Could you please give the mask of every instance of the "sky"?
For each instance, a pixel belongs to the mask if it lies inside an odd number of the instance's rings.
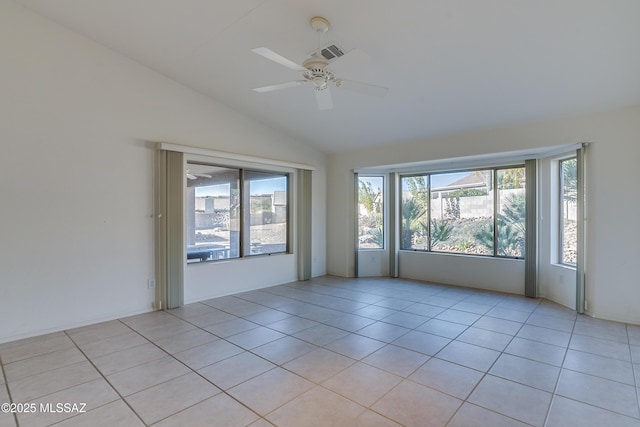
[[[438,174],[431,174],[431,186],[435,188],[442,187],[452,183],[458,180],[471,174],[471,171],[465,171],[461,172],[457,172]],[[378,188],[382,188],[382,177],[359,176],[360,181],[366,182],[371,184],[372,188],[376,189]],[[408,188],[404,188],[404,190],[408,190]]]
[[[258,180],[251,180],[251,194],[273,194],[274,191],[286,191],[286,181],[285,177],[279,177],[270,179]],[[445,186],[462,178],[471,174],[471,172],[468,171],[464,172],[459,172],[440,174],[431,174],[431,183],[432,187],[440,187]],[[229,195],[230,187],[229,183],[211,186],[201,187],[196,187],[196,197],[212,197]],[[382,177],[375,177],[359,176],[360,180],[371,184],[373,189],[382,188],[383,181]]]
[[[250,181],[251,195],[273,194],[276,191],[286,191],[286,177],[279,177],[275,178],[260,180],[254,180]],[[219,185],[201,187],[196,187],[196,197],[205,197],[228,196],[230,192],[230,184],[221,184]]]
[[[465,172],[459,172],[440,174],[431,174],[431,185],[433,188],[437,188],[441,187],[446,186],[465,177],[470,175],[472,172],[467,171]]]

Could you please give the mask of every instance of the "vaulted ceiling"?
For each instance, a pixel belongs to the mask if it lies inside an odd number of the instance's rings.
[[[640,104],[640,0],[631,0],[277,0],[18,0],[21,4],[156,71],[320,150],[334,152],[425,139],[434,136],[579,114]],[[334,109],[318,111],[311,85],[302,85],[275,92],[257,93],[252,88],[301,79],[299,74],[251,52],[253,48],[265,46],[300,64],[319,46],[319,35],[309,27],[309,19],[320,15],[330,20],[331,30],[322,37],[321,43],[335,42],[346,51],[356,48],[367,54],[352,54],[330,67],[342,77],[390,88],[383,99],[332,87]]]

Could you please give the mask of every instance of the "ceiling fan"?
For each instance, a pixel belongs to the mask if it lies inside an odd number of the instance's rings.
[[[334,72],[327,68],[329,64],[342,60],[354,51],[350,51],[345,54],[334,45],[329,49],[319,49],[318,54],[314,54],[300,65],[282,56],[270,49],[263,47],[252,49],[253,52],[292,70],[300,72],[303,79],[252,89],[257,92],[263,93],[311,83],[314,89],[318,108],[324,110],[333,108],[333,101],[329,87],[330,83],[337,87],[369,95],[381,97],[386,95],[388,88],[337,77]],[[312,28],[320,35],[327,32],[330,26],[329,21],[321,17],[313,17],[310,22]],[[332,63],[328,58],[335,58]]]

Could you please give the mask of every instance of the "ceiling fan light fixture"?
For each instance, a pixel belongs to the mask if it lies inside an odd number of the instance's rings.
[[[325,80],[321,80],[319,81],[314,81],[313,84],[314,84],[315,90],[319,91],[326,90],[328,87],[328,82],[324,81]]]

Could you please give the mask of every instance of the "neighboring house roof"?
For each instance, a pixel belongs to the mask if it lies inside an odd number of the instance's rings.
[[[475,187],[476,186],[482,186],[486,185],[487,181],[486,172],[484,171],[472,171],[471,174],[456,181],[448,185],[447,187],[469,187],[476,183]]]

